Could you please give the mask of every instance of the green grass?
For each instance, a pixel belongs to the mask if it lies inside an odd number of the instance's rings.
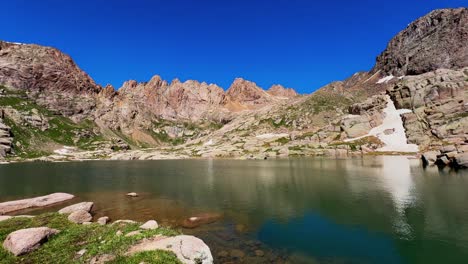
[[[112,264],[138,264],[142,263],[153,264],[180,263],[180,262],[174,254],[170,254],[166,252],[162,251],[148,251],[144,252],[140,252],[131,256],[119,256],[113,261],[107,263]]]
[[[16,257],[0,247],[0,263],[88,263],[92,257],[104,254],[111,254],[117,256],[113,263],[140,263],[138,261],[144,261],[147,263],[179,263],[172,253],[161,251],[137,254],[130,257],[125,257],[124,255],[128,248],[139,240],[157,235],[173,236],[180,233],[166,228],[159,228],[155,230],[141,230],[141,234],[132,237],[118,236],[115,234],[119,229],[125,234],[132,231],[139,230],[139,224],[111,225],[102,226],[97,224],[87,225],[80,225],[69,222],[66,217],[57,213],[49,213],[31,218],[14,218],[0,222],[0,241],[4,241],[8,234],[16,230],[27,228],[45,226],[57,229],[62,232],[54,236],[37,250],[25,255]],[[76,259],[76,253],[82,249],[86,249],[86,253],[80,258]]]
[[[346,142],[335,142],[330,144],[330,146],[346,145],[349,146],[352,151],[355,151],[360,150],[360,146],[366,145],[373,144],[380,146],[383,144],[377,137],[372,136],[368,136],[357,140]]]
[[[75,146],[79,148],[88,150],[93,147],[92,142],[104,140],[102,136],[94,134],[93,130],[96,125],[92,120],[85,120],[79,123],[75,123],[67,117],[57,115],[45,108],[28,99],[25,92],[21,90],[12,90],[4,87],[0,87],[6,92],[0,98],[0,107],[10,107],[18,111],[21,116],[24,113],[30,113],[35,109],[43,117],[48,120],[49,128],[43,131],[41,129],[28,125],[15,123],[11,118],[5,117],[4,120],[5,124],[11,127],[11,131],[13,135],[14,150],[17,155],[22,158],[33,158],[50,154],[47,150],[47,144],[54,143],[64,145]],[[90,136],[78,137],[79,134],[87,134]]]
[[[278,139],[274,142],[277,142],[283,145],[288,143],[290,140],[289,138],[283,137]]]

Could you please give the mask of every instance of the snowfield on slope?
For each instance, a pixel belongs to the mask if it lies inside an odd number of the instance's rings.
[[[408,144],[402,119],[400,115],[406,113],[413,112],[408,109],[401,109],[397,110],[391,98],[387,94],[386,98],[387,102],[387,106],[383,111],[385,115],[384,119],[382,124],[370,130],[368,134],[360,137],[344,140],[347,142],[353,141],[359,139],[370,136],[374,136],[380,139],[385,145],[384,147],[377,149],[377,151],[388,152],[418,152],[418,146],[415,144]],[[393,130],[393,133],[387,134],[383,132],[387,130]]]

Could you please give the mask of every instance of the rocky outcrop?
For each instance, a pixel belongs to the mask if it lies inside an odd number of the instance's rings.
[[[48,195],[27,199],[12,201],[0,203],[0,216],[7,213],[29,208],[42,207],[51,205],[66,201],[75,197],[71,194],[63,193],[54,193]]]
[[[292,98],[298,96],[298,94],[294,89],[290,88],[286,88],[281,85],[273,85],[266,91],[271,95],[279,97]]]
[[[77,66],[69,56],[54,48],[30,44],[15,44],[0,41],[0,84],[9,87],[26,91],[28,96],[53,111],[68,116],[73,116],[78,120],[90,114],[95,106],[95,102],[94,97],[101,89],[88,75]]]
[[[183,235],[178,236],[172,237],[157,236],[149,239],[146,239],[135,245],[130,248],[127,254],[130,255],[134,254],[138,252],[156,250],[165,250],[173,252],[182,263],[187,264],[213,264],[213,258],[209,247],[201,240],[193,236]]]
[[[7,155],[12,153],[13,138],[11,134],[11,129],[9,126],[5,125],[3,120],[4,114],[3,110],[1,108],[0,110],[0,161],[4,159]]]
[[[381,74],[398,76],[411,75],[417,75],[443,68],[450,69],[459,69],[468,66],[468,29],[468,8],[459,8],[457,9],[444,9],[436,10],[420,18],[408,25],[409,26],[392,39],[383,53],[378,56],[375,67],[373,68],[372,73],[380,72]]]
[[[459,148],[453,145],[447,145],[442,147],[438,150],[433,150],[425,152],[421,155],[421,158],[424,166],[429,166],[436,165],[442,167],[449,166],[455,168],[468,168],[468,145],[464,145]]]
[[[462,145],[467,143],[468,125],[468,68],[464,68],[460,70],[452,70],[442,69],[416,76],[407,76],[387,91],[398,108],[403,108],[412,109],[413,113],[408,113],[404,115],[404,124],[409,141],[423,147],[436,147],[442,144],[449,144]]]
[[[37,249],[51,237],[60,231],[46,227],[39,227],[37,228],[31,228],[19,230],[13,232],[9,234],[3,244],[4,248],[16,256],[23,255],[33,251]]]

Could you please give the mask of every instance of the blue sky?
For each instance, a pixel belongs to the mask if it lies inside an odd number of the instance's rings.
[[[179,0],[115,0],[111,1],[97,0],[66,1],[60,0],[16,0],[2,2],[2,7],[0,39],[15,42],[34,43],[56,47],[73,57],[79,66],[93,77],[101,85],[111,84],[118,89],[125,80],[147,81],[156,73],[168,80],[175,78],[182,80],[193,79],[217,84],[227,89],[235,77],[242,77],[253,81],[264,88],[279,83],[303,93],[309,93],[332,81],[344,79],[357,71],[368,70],[373,66],[376,56],[384,49],[391,38],[415,19],[437,8],[468,6],[468,0],[380,0],[340,0],[317,1],[307,0],[220,0],[216,1],[200,0],[185,1]]]

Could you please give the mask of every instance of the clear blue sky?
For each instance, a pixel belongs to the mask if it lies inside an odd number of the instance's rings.
[[[234,78],[241,77],[254,81],[265,89],[277,83],[294,88],[302,93],[308,93],[331,81],[344,79],[357,71],[368,70],[373,66],[376,56],[385,48],[388,41],[413,20],[437,8],[468,6],[468,0],[339,0],[314,1],[310,0],[219,0],[215,1],[201,0],[112,0],[68,0],[11,0],[2,2],[0,39],[15,42],[34,43],[56,47],[72,56],[79,66],[87,72],[101,85],[110,83],[118,89],[124,80],[133,79],[145,82],[157,73],[169,81],[176,77],[182,80],[192,79],[215,83],[227,89]]]

